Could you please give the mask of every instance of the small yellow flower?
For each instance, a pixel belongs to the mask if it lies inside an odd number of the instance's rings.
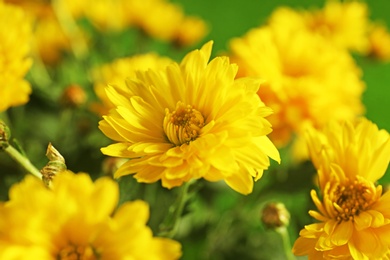
[[[297,255],[309,255],[309,259],[388,259],[384,256],[390,252],[390,211],[388,206],[390,202],[390,192],[382,193],[382,186],[376,186],[375,182],[385,174],[390,158],[390,141],[389,134],[384,130],[378,130],[377,126],[364,118],[354,123],[349,122],[331,124],[321,132],[313,129],[308,130],[307,138],[310,155],[314,165],[317,168],[321,198],[313,189],[311,195],[318,211],[308,211],[311,216],[320,222],[308,225],[300,232],[300,236],[294,244],[293,252]]]
[[[26,14],[18,7],[0,2],[0,35],[1,39],[0,46],[2,54],[1,53],[0,68],[0,80],[1,84],[0,91],[0,112],[14,106],[22,105],[28,102],[31,91],[30,84],[23,78],[31,67],[32,61],[28,56],[29,55],[32,37],[32,29]]]
[[[91,109],[101,115],[106,115],[110,109],[115,107],[106,95],[105,88],[107,84],[114,86],[119,91],[122,93],[127,93],[127,88],[125,81],[129,78],[135,77],[137,71],[141,70],[145,71],[149,69],[156,70],[164,69],[169,64],[174,61],[166,57],[162,57],[154,53],[148,53],[146,54],[142,54],[126,58],[121,58],[97,68],[92,72],[95,83],[94,84],[94,90],[99,99],[101,100],[102,104],[94,104]]]
[[[232,58],[239,66],[239,76],[257,76],[263,78],[266,82],[258,94],[265,104],[274,110],[274,114],[268,118],[274,129],[270,137],[277,146],[282,147],[289,143],[295,135],[300,135],[307,126],[321,127],[330,120],[340,120],[351,119],[362,113],[364,109],[361,100],[364,84],[361,78],[361,72],[348,52],[343,49],[336,48],[324,40],[304,30],[291,30],[282,23],[272,22],[267,26],[253,29],[240,38],[233,39],[230,44]]]
[[[176,45],[181,46],[189,46],[197,42],[205,36],[207,32],[207,26],[205,22],[201,19],[197,17],[192,17],[188,16],[190,17],[185,17],[181,23],[179,25],[175,37],[174,35],[175,40],[174,41]]]
[[[94,184],[87,174],[74,174],[70,172],[62,172],[55,177],[51,189],[46,188],[41,180],[31,176],[27,176],[22,183],[16,184],[10,189],[10,200],[0,205],[1,218],[0,223],[0,259],[7,259],[138,259],[177,259],[181,256],[180,244],[175,241],[169,239],[153,237],[151,230],[145,225],[149,217],[148,205],[142,201],[127,202],[116,209],[119,193],[117,184],[108,178],[100,178]]]
[[[386,27],[384,25],[378,24],[373,24],[370,31],[369,36],[369,49],[368,54],[383,61],[390,61],[390,34]]]
[[[108,98],[116,107],[98,125],[105,135],[118,142],[102,149],[103,154],[117,157],[130,158],[115,174],[116,177],[131,174],[140,182],[152,183],[161,180],[164,187],[171,188],[193,179],[203,178],[209,181],[224,180],[233,189],[246,195],[253,190],[253,179],[258,180],[269,166],[269,157],[279,161],[279,153],[266,135],[272,131],[269,123],[264,117],[270,114],[271,110],[263,104],[256,93],[262,81],[252,78],[243,78],[235,81],[237,66],[230,63],[228,57],[218,57],[209,62],[213,42],[209,42],[200,49],[190,52],[180,64],[172,63],[162,71],[137,72],[136,77],[127,81],[127,93],[123,93],[110,86],[106,90]]]

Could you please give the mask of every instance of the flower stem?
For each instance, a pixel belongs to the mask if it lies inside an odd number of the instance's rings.
[[[9,145],[4,149],[3,149],[9,156],[17,162],[29,173],[41,179],[42,179],[42,176],[39,170],[33,165],[29,159],[25,157],[17,150],[13,147],[14,146]]]
[[[169,209],[168,215],[166,217],[163,223],[161,223],[159,236],[161,236],[171,238],[174,236],[177,230],[181,216],[182,216],[183,210],[188,198],[188,191],[189,187],[191,184],[191,182],[187,182],[185,183],[184,183],[180,190],[178,197],[177,197],[175,202],[171,206]]]
[[[293,254],[292,253],[290,240],[288,231],[286,227],[284,226],[276,229],[276,230],[280,235],[282,239],[284,252],[285,252],[286,258],[288,260],[295,260],[295,258]]]

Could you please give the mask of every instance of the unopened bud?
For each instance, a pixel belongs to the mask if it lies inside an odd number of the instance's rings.
[[[65,160],[61,154],[53,147],[51,143],[49,143],[47,150],[46,155],[49,160],[49,161],[45,167],[41,170],[42,178],[43,182],[48,186],[49,186],[55,175],[67,169],[65,162]]]
[[[82,106],[86,101],[87,97],[85,92],[83,88],[76,84],[72,84],[65,89],[61,97],[61,103],[66,107],[74,108]]]
[[[9,140],[11,133],[10,135],[10,130],[6,124],[1,120],[0,121],[0,149],[4,149],[8,147],[9,145]]]
[[[112,177],[117,170],[118,170],[121,165],[128,161],[128,159],[112,157],[105,158],[102,164],[102,170],[104,174]]]
[[[282,203],[268,203],[264,208],[262,212],[261,219],[264,224],[267,228],[271,228],[276,229],[276,228],[288,226],[290,218],[290,215],[288,211]]]

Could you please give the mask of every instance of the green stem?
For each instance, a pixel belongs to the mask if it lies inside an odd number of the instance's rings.
[[[184,183],[180,190],[180,192],[174,203],[169,209],[168,215],[166,217],[164,221],[160,226],[160,231],[159,236],[161,236],[171,238],[174,236],[177,230],[181,216],[182,216],[183,210],[188,198],[188,191],[189,187],[191,184],[191,182],[188,182]]]
[[[276,229],[276,230],[280,235],[282,239],[284,252],[285,252],[286,258],[288,260],[294,260],[296,259],[292,253],[290,240],[289,235],[287,228],[283,226]]]
[[[42,179],[42,176],[39,170],[31,163],[29,159],[25,157],[17,150],[12,146],[10,145],[8,145],[4,150],[7,154],[17,162],[29,173],[41,179]]]

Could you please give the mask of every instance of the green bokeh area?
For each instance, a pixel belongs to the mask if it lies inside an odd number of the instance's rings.
[[[189,196],[177,233],[174,238],[182,244],[184,260],[227,260],[231,259],[256,260],[282,260],[286,258],[281,237],[273,230],[265,227],[261,220],[262,209],[268,202],[282,202],[290,213],[291,217],[288,228],[290,245],[295,241],[301,228],[314,221],[308,214],[309,210],[316,209],[310,197],[310,191],[315,188],[315,170],[309,161],[296,165],[289,162],[288,150],[281,150],[282,164],[272,163],[271,167],[255,185],[253,193],[245,196],[234,191],[223,182],[212,183],[200,180],[190,187]],[[55,68],[42,69],[34,65],[27,78],[33,86],[33,92],[27,105],[10,109],[0,117],[8,123],[12,132],[12,141],[15,146],[20,146],[36,167],[40,169],[49,161],[45,156],[47,143],[52,142],[65,158],[68,168],[75,172],[88,172],[94,179],[103,175],[102,167],[106,158],[99,149],[113,142],[98,130],[99,117],[91,112],[87,105],[76,108],[64,108],[58,104],[64,89],[71,84],[77,84],[83,87],[91,102],[98,100],[92,89],[93,83],[89,74],[91,68],[111,61],[116,58],[137,54],[140,40],[139,31],[132,29],[117,33],[107,33],[103,35],[95,30],[87,21],[80,21],[80,26],[90,34],[92,43],[89,57],[79,61],[69,54],[65,54],[62,63]],[[295,8],[321,8],[325,1],[313,0],[287,0],[283,1],[255,0],[176,0],[172,2],[181,4],[186,14],[199,16],[207,22],[210,28],[208,35],[198,44],[182,50],[173,49],[169,44],[151,40],[145,44],[143,51],[152,50],[162,55],[169,56],[178,61],[189,51],[210,40],[214,40],[213,57],[227,51],[230,38],[243,36],[251,28],[262,25],[275,8],[282,6],[289,6]],[[356,62],[362,70],[366,88],[363,98],[367,117],[383,129],[390,130],[390,63],[384,63],[355,55]],[[130,200],[143,199],[150,204],[150,219],[148,223],[156,235],[160,225],[168,213],[169,207],[175,200],[180,188],[166,189],[161,187],[161,183],[147,184],[137,183],[133,176],[124,176],[118,180],[121,194],[120,204]],[[0,201],[8,199],[7,191],[12,184],[23,178],[24,172],[5,153],[0,153]],[[384,22],[390,28],[390,0],[376,0],[368,2],[371,20]],[[390,169],[379,182],[384,185],[390,184]],[[44,72],[49,74],[51,81],[45,83]]]

